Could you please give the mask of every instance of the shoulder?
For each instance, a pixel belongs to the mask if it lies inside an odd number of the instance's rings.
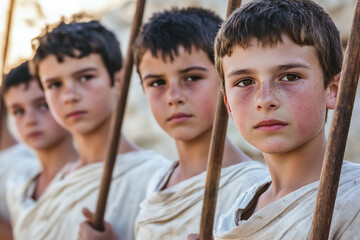
[[[260,183],[266,178],[269,177],[269,172],[265,165],[259,162],[255,161],[245,161],[247,162],[238,163],[222,169],[220,182],[226,185],[232,182],[236,182],[241,191],[242,192],[249,188],[255,184]]]

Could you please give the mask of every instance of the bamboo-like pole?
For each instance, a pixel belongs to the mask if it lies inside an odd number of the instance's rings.
[[[350,35],[346,51],[343,68],[340,79],[339,89],[335,111],[333,117],[328,144],[326,149],[324,161],[321,173],[320,183],[318,192],[310,235],[310,239],[314,240],[321,239],[328,239],[334,207],[339,181],[345,148],[351,119],[352,112],[358,81],[360,70],[360,2],[358,0],[356,6]]]
[[[5,33],[3,46],[1,68],[0,74],[1,72],[0,79],[0,144],[2,139],[1,137],[1,133],[3,126],[6,123],[2,122],[5,120],[5,109],[1,94],[2,94],[3,82],[4,74],[9,46],[10,33],[11,33],[12,20],[13,12],[14,12],[15,0],[10,0],[9,8],[8,13],[6,24],[6,28]]]
[[[217,195],[222,163],[227,128],[228,120],[228,116],[226,107],[223,101],[223,95],[221,90],[218,95],[217,107],[214,121],[211,140],[209,153],[208,158],[207,173],[201,219],[199,240],[208,240],[212,239],[213,226],[216,207]],[[241,5],[241,0],[228,0],[227,12],[226,16],[228,17],[233,11]]]
[[[125,110],[129,86],[132,73],[133,65],[133,56],[132,45],[139,31],[142,22],[143,14],[145,6],[145,0],[138,0],[132,26],[131,35],[129,41],[128,49],[127,54],[125,61],[124,71],[121,80],[121,90],[119,99],[117,105],[117,109],[112,123],[110,143],[108,150],[101,184],[99,194],[96,210],[92,224],[94,228],[100,231],[104,231],[104,217],[106,206],[107,199],[110,187],[114,165],[116,160],[117,152],[120,141],[120,137],[122,124]]]

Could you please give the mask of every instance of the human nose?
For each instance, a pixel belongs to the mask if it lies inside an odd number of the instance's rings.
[[[37,113],[36,113],[35,109],[29,108],[31,109],[27,109],[27,111],[25,113],[25,122],[26,126],[32,126],[37,125],[38,121],[37,117]]]
[[[76,83],[75,83],[69,82],[71,83],[66,83],[65,86],[63,94],[63,98],[64,102],[68,104],[69,103],[74,103],[79,101],[80,97],[77,91]]]
[[[172,84],[170,84],[168,92],[168,102],[169,106],[174,106],[183,104],[185,101],[185,99],[183,95],[182,90],[180,85],[176,83]]]
[[[256,108],[259,110],[276,110],[280,105],[279,98],[278,100],[277,92],[276,88],[273,83],[269,82],[264,82],[260,84],[258,91],[258,95],[256,101]]]

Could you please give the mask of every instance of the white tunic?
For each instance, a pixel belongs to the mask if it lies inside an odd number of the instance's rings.
[[[81,212],[81,208],[88,207],[91,211],[95,211],[104,163],[101,162],[88,165],[64,175],[68,168],[67,166],[61,171],[49,185],[41,197],[36,202],[30,198],[29,190],[33,184],[33,178],[27,180],[23,179],[14,179],[9,185],[7,194],[7,198],[10,204],[13,228],[15,239],[20,240],[30,239],[37,240],[52,239],[67,240],[77,239],[80,224],[85,220]],[[110,222],[119,238],[129,240],[134,239],[134,227],[135,219],[139,209],[139,204],[145,198],[147,184],[152,174],[157,170],[166,164],[167,160],[161,156],[152,151],[137,151],[119,155],[116,162],[113,173],[113,177],[105,215],[105,220]]]
[[[5,150],[0,152],[0,214],[2,218],[9,221],[9,214],[6,202],[5,191],[6,183],[11,174],[27,174],[27,170],[35,167],[39,167],[39,163],[35,155],[29,148],[22,144],[17,144]]]
[[[221,216],[215,235],[215,239],[241,239],[254,240],[260,239],[264,240],[291,239],[307,239],[309,234],[315,205],[319,181],[307,185],[268,205],[254,214],[247,220],[241,220],[241,214],[248,205],[258,191],[265,185],[271,182],[271,178],[254,186],[248,190],[238,198],[233,206],[225,215]],[[330,232],[329,239],[360,239],[360,165],[344,161],[341,174],[333,216]]]
[[[137,240],[166,239],[174,240],[179,239],[184,240],[191,233],[199,233],[200,222],[206,177],[206,172],[202,173],[166,189],[162,190],[168,180],[176,165],[161,170],[153,177],[149,186],[147,197],[141,205],[141,209],[136,221],[136,236]],[[266,169],[262,164],[252,161],[233,165],[222,169],[218,195],[215,223],[218,216],[228,210],[236,198],[244,191],[255,183],[261,181],[269,175]]]

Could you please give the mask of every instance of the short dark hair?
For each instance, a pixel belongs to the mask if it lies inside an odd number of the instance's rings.
[[[193,7],[179,9],[175,8],[154,14],[146,24],[142,28],[135,41],[133,47],[135,64],[138,69],[144,54],[147,50],[150,50],[153,56],[157,58],[159,53],[164,60],[169,56],[171,61],[174,59],[174,55],[177,56],[179,46],[184,47],[187,52],[191,53],[191,49],[194,47],[197,49],[202,50],[207,54],[211,62],[214,63],[214,54],[213,45],[217,31],[220,27],[222,20],[219,16],[212,11],[206,9]]]
[[[59,62],[63,62],[65,56],[76,58],[81,58],[89,55],[92,53],[99,53],[109,74],[111,79],[111,85],[113,85],[114,81],[113,77],[115,72],[122,68],[122,56],[120,48],[120,44],[113,33],[107,29],[97,20],[89,20],[82,15],[75,15],[68,21],[62,19],[57,23],[53,25],[47,25],[43,33],[32,41],[32,46],[35,52],[34,56],[31,63],[31,73],[40,81],[38,70],[40,62],[50,55],[55,55],[58,61]]]
[[[227,21],[225,21],[218,33],[215,42],[215,64],[223,86],[224,86],[224,76],[222,64],[222,60],[224,56],[231,56],[234,47],[239,46],[243,48],[247,48],[252,39],[256,39],[261,45],[275,45],[279,42],[282,42],[282,36],[285,35],[290,38],[293,42],[301,46],[314,46],[323,72],[325,88],[329,83],[331,78],[340,72],[342,67],[343,55],[339,32],[334,23],[326,12],[318,5],[310,0],[255,0],[234,11]]]
[[[11,87],[17,86],[21,84],[26,84],[26,87],[28,87],[30,82],[35,79],[30,75],[28,61],[25,61],[18,66],[13,68],[9,73],[5,75],[2,88],[1,96],[4,97],[4,95],[8,92]]]

